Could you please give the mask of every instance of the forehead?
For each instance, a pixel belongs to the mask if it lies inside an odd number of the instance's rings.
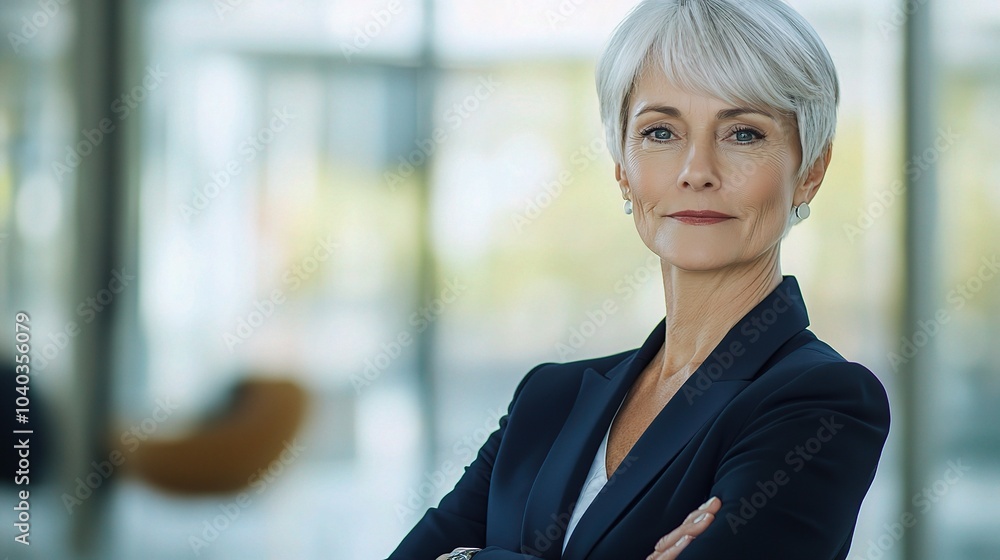
[[[672,106],[686,113],[694,104],[710,107],[720,107],[731,104],[704,91],[695,91],[683,88],[673,82],[662,72],[644,72],[635,83],[629,105],[629,115],[633,118],[644,109],[653,106]]]
[[[634,82],[629,101],[629,114],[633,115],[647,105],[672,105],[680,109],[685,109],[679,104],[688,105],[696,103],[714,107],[752,107],[751,103],[735,99],[727,99],[710,91],[708,87],[697,88],[690,85],[682,85],[670,80],[660,67],[652,66],[641,71]],[[776,114],[772,109],[765,112]],[[759,109],[766,109],[763,107],[755,107]]]
[[[652,65],[640,72],[634,83],[627,109],[628,121],[633,120],[640,111],[651,106],[670,106],[676,108],[683,114],[699,108],[709,109],[713,112],[725,109],[749,109],[756,113],[766,113],[760,117],[770,116],[783,128],[792,131],[797,129],[794,116],[775,108],[739,99],[728,99],[711,91],[709,87],[682,86],[669,79],[660,67]],[[662,113],[647,112],[645,115],[662,116]]]

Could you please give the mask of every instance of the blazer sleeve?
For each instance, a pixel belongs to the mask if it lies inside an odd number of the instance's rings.
[[[811,368],[761,401],[719,463],[711,494],[722,499],[722,507],[709,527],[680,553],[679,560],[765,559],[770,560],[799,558],[830,559],[849,546],[861,504],[871,485],[889,429],[890,417],[887,394],[878,378],[863,365],[853,362],[833,362]]]
[[[430,508],[411,530],[387,560],[432,560],[459,547],[469,547],[484,548],[475,556],[484,560],[531,560],[536,557],[511,552],[495,547],[484,547],[486,538],[486,518],[491,475],[497,452],[503,439],[509,415],[513,410],[519,395],[530,378],[547,363],[542,363],[531,369],[518,384],[507,412],[499,421],[499,427],[488,438],[452,490],[444,496],[438,506]]]

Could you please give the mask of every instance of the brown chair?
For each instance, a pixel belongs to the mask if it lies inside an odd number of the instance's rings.
[[[260,478],[274,461],[282,459],[282,468],[286,468],[290,458],[298,454],[297,448],[282,457],[282,452],[291,445],[305,415],[308,395],[301,386],[292,381],[254,378],[242,381],[237,387],[231,402],[217,417],[183,437],[172,439],[146,439],[131,453],[124,451],[128,471],[154,486],[167,491],[184,494],[224,493],[238,491]]]

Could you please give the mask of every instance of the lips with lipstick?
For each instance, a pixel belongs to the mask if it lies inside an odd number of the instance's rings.
[[[683,223],[691,225],[707,225],[719,223],[735,217],[726,214],[709,210],[685,210],[668,215],[668,217],[675,219]]]

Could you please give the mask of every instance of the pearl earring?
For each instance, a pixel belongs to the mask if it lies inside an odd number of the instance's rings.
[[[626,215],[630,215],[633,213],[633,209],[632,202],[631,200],[626,200],[624,203],[624,212]]]
[[[810,209],[807,201],[793,207],[793,223],[797,223],[802,221],[809,217],[810,213]]]

